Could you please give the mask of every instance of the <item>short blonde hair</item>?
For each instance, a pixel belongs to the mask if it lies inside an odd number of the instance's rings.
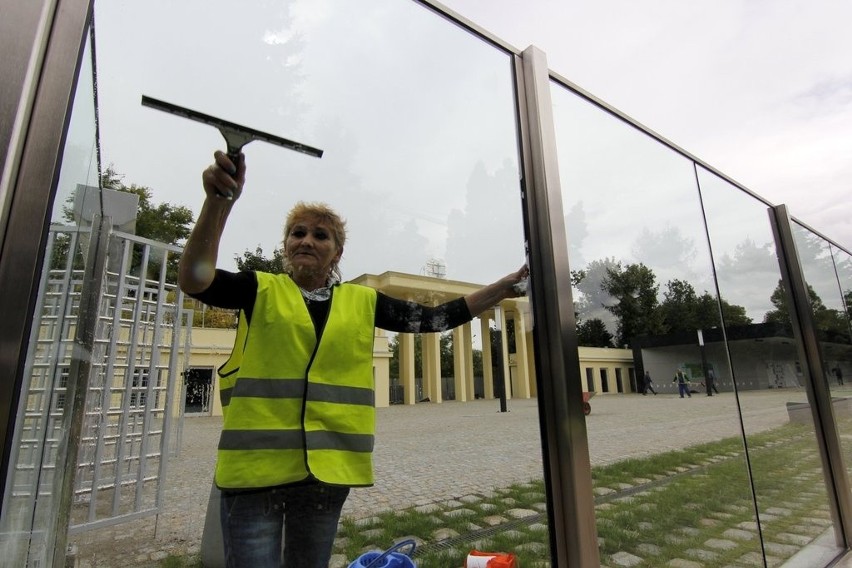
[[[292,274],[292,268],[286,253],[286,242],[292,227],[300,221],[311,219],[328,224],[338,250],[343,248],[346,240],[346,221],[326,203],[320,202],[310,202],[298,201],[286,216],[283,232],[282,248],[283,268],[285,273]],[[338,280],[342,280],[339,265],[336,261],[332,266],[332,272]]]

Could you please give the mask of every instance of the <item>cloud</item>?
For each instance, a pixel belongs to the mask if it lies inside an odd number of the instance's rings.
[[[847,29],[852,17],[852,2],[778,0],[717,2],[709,0],[686,2],[659,0],[636,2],[629,0],[577,3],[548,0],[479,2],[475,0],[445,0],[447,6],[521,49],[533,43],[546,52],[549,67],[774,203],[787,203],[793,212],[848,247],[852,247],[852,223],[838,223],[838,209],[845,209],[845,218],[852,217],[852,206],[846,197],[852,182],[852,170],[846,164],[852,152],[852,94],[849,89],[852,78],[852,36]]]

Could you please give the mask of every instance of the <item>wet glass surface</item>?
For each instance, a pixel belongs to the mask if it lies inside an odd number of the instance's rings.
[[[204,199],[200,176],[226,142],[218,127],[140,104],[142,95],[323,150],[321,159],[256,139],[244,147],[247,184],[229,217],[218,256],[218,267],[235,272],[242,265],[277,270],[285,216],[298,201],[327,203],[346,220],[347,239],[340,265],[344,280],[371,286],[390,296],[432,306],[466,295],[518,269],[525,262],[512,68],[510,57],[414,2],[383,1],[364,4],[305,1],[256,5],[236,11],[230,4],[96,3],[101,149],[108,182],[117,189],[135,188],[141,199],[171,223],[191,227],[184,217],[168,216],[185,208],[195,219]],[[350,560],[365,549],[387,547],[403,535],[421,538],[421,565],[460,564],[497,506],[507,508],[501,492],[536,494],[535,558],[548,558],[544,491],[531,339],[533,327],[527,297],[508,301],[450,332],[414,334],[377,332],[374,343],[377,418],[375,487],[354,489],[346,503],[334,561]],[[215,428],[190,439],[199,423],[182,423],[178,415],[157,539],[199,542],[216,518],[204,519],[215,456]],[[181,317],[194,319],[189,356],[176,362],[180,370],[189,370],[172,408],[178,408],[187,392],[186,410],[221,422],[222,403],[207,372],[225,362],[234,335],[234,314],[185,300]],[[119,530],[145,531],[152,523],[144,519],[101,529],[82,517],[75,536],[79,557],[91,561],[108,554]],[[433,502],[464,510],[435,525],[414,510]],[[137,224],[136,232],[178,244],[187,236]],[[150,383],[149,375],[136,373],[132,380],[135,406],[148,403],[138,389]],[[383,513],[397,520],[380,522],[381,534],[354,523]],[[495,467],[490,456],[518,454],[512,468]],[[453,550],[433,545],[449,535],[459,541]],[[182,460],[187,453],[207,465],[194,470]],[[487,434],[469,427],[481,415]],[[188,490],[182,476],[193,475],[194,489]],[[128,257],[138,264],[142,251]]]
[[[225,362],[234,340],[236,315],[183,297],[175,285],[178,252],[204,200],[199,175],[225,141],[216,127],[140,105],[143,95],[324,150],[321,159],[257,140],[245,147],[248,182],[226,225],[218,266],[278,268],[284,216],[298,201],[327,202],[347,220],[348,237],[341,263],[343,278],[430,306],[463,296],[517,269],[525,260],[511,57],[414,2],[302,1],[235,7],[227,3],[97,2],[98,140],[88,51],[84,59],[57,191],[44,285],[29,356],[11,482],[4,497],[3,552],[18,565],[42,562],[48,555],[57,512],[56,471],[68,380],[81,363],[91,371],[70,523],[74,557],[90,565],[162,561],[168,554],[216,565],[217,505],[207,511],[223,409],[213,369]],[[581,352],[581,378],[586,399],[600,548],[604,563],[636,554],[648,567],[679,559],[716,565],[784,560],[819,540],[829,556],[836,551],[803,377],[779,288],[778,265],[763,203],[554,83],[553,94],[564,210]],[[331,565],[344,566],[359,554],[409,537],[418,540],[420,566],[460,565],[473,547],[517,552],[524,565],[550,558],[529,299],[489,307],[470,323],[440,334],[375,333],[373,371],[376,384],[376,486],[353,490],[344,508]],[[797,231],[840,431],[846,432],[846,379],[852,375],[849,318],[852,260],[806,228]],[[92,261],[89,245],[100,214],[112,222],[92,346],[70,358],[85,289],[79,276]],[[97,142],[106,175],[98,192]]]
[[[833,543],[834,535],[814,424],[808,397],[807,377],[802,368],[783,291],[779,266],[767,205],[699,166],[698,173],[721,297],[731,369],[740,395],[739,400],[761,535],[770,557],[787,549],[786,559],[797,545],[803,549],[819,541],[822,556],[812,556],[809,564],[824,565],[843,549]],[[787,417],[787,421],[768,428],[762,416],[763,412]],[[799,532],[806,533],[799,543],[792,543],[789,534]],[[755,401],[753,394],[763,397],[763,401]],[[763,405],[773,399],[774,406]]]
[[[69,403],[66,389],[72,365],[73,342],[76,329],[67,316],[76,317],[79,304],[79,285],[66,286],[75,270],[82,266],[89,242],[87,233],[91,220],[75,214],[74,199],[78,186],[97,185],[97,165],[94,93],[92,77],[91,43],[86,41],[82,58],[81,69],[64,151],[55,204],[57,229],[50,232],[39,297],[24,370],[24,379],[13,440],[0,529],[0,549],[5,563],[12,566],[36,565],[51,559],[60,502],[58,495],[64,469],[61,450],[68,434],[69,418],[64,412]],[[77,352],[77,364],[90,362],[91,358],[85,351]]]
[[[650,565],[689,560],[721,565],[763,558],[763,542],[783,543],[770,554],[791,557],[804,542],[786,543],[785,531],[817,517],[805,538],[809,542],[831,531],[811,420],[793,425],[785,404],[806,401],[804,387],[797,380],[797,358],[788,326],[765,327],[780,275],[765,205],[615,117],[552,82],[562,195],[574,290],[584,391],[593,391],[592,413],[587,419],[602,563],[617,563],[625,555],[637,556]],[[621,431],[597,431],[595,402],[618,393],[635,398]],[[633,378],[629,383],[612,380],[619,366],[611,352],[623,349]],[[616,438],[633,438],[632,450],[617,455],[608,450]],[[796,470],[779,474],[779,462]],[[789,491],[802,491],[798,499],[788,499]],[[645,370],[652,381],[646,390]],[[681,373],[688,382],[679,387]]]

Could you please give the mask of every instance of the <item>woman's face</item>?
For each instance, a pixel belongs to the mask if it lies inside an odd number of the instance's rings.
[[[295,220],[290,229],[285,241],[285,253],[296,275],[300,273],[308,275],[327,277],[334,263],[338,262],[342,254],[342,249],[337,245],[331,226],[317,218],[303,218]]]

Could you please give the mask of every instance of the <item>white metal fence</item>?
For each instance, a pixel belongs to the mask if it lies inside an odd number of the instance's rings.
[[[189,352],[192,311],[182,310],[183,295],[172,282],[178,248],[124,233],[97,234],[99,228],[60,226],[51,228],[25,367],[3,515],[2,548],[8,565],[40,565],[50,553],[55,531],[79,532],[157,513],[162,504],[168,454],[179,451],[180,424],[172,425],[182,414],[180,380]],[[102,239],[105,257],[93,286],[87,276],[92,239]],[[76,456],[72,490],[62,490],[71,473],[62,456]]]

